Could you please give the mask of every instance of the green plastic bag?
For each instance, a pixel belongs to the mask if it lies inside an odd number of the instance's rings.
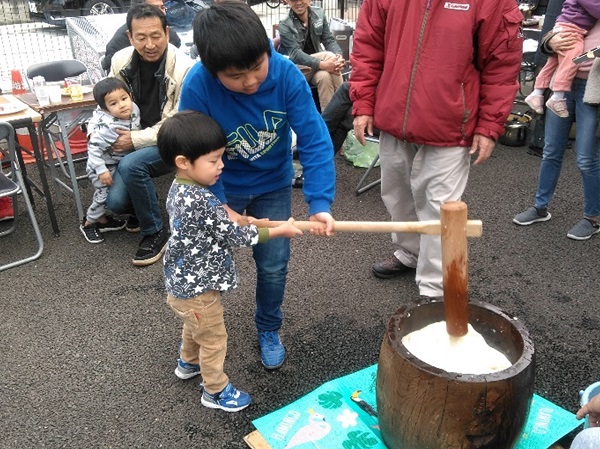
[[[378,143],[367,141],[366,146],[361,145],[356,138],[354,132],[352,131],[348,133],[348,134],[342,146],[343,156],[355,166],[363,168],[368,168],[376,157],[378,153]],[[379,161],[378,161],[375,166],[379,166]]]

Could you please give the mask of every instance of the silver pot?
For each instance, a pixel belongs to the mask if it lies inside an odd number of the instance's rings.
[[[518,112],[512,112],[509,116],[507,121],[505,124],[505,133],[499,137],[498,142],[501,144],[508,146],[524,146],[527,141],[528,131],[532,118],[531,116]]]

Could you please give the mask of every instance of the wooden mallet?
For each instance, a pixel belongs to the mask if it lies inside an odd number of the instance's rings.
[[[478,220],[467,220],[467,205],[463,202],[448,202],[441,205],[441,220],[410,222],[374,222],[352,221],[336,221],[333,228],[335,232],[374,233],[412,232],[428,235],[441,235],[442,249],[442,262],[445,315],[448,334],[455,337],[466,336],[468,320],[468,302],[467,237],[480,237],[482,233],[482,222]],[[294,225],[303,231],[308,231],[316,227],[325,227],[325,223],[308,221],[295,221]],[[286,222],[281,221],[257,220],[253,224],[259,227],[276,227]]]

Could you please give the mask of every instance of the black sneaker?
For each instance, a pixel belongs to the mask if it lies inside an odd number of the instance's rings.
[[[136,215],[130,215],[127,220],[125,228],[127,232],[136,233],[140,232],[140,223]]]
[[[99,231],[101,233],[117,231],[124,229],[127,223],[123,220],[118,220],[111,216],[106,216],[107,220],[106,223],[97,222],[96,224]]]
[[[405,265],[393,255],[382,261],[375,263],[372,267],[372,273],[377,277],[385,279],[396,277],[401,275],[409,271],[413,271],[416,269]]]
[[[152,264],[159,260],[163,256],[170,233],[163,228],[162,230],[154,234],[144,236],[139,245],[139,248],[131,262],[136,266],[147,266]]]
[[[85,225],[85,220],[80,224],[80,229],[86,240],[90,243],[95,244],[104,242],[104,239],[100,232],[96,223]]]

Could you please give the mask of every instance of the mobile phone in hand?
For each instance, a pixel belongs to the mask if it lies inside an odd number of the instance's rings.
[[[582,54],[574,58],[573,57],[573,62],[577,64],[580,64],[594,59],[599,56],[600,56],[600,46],[591,49],[585,53]]]

